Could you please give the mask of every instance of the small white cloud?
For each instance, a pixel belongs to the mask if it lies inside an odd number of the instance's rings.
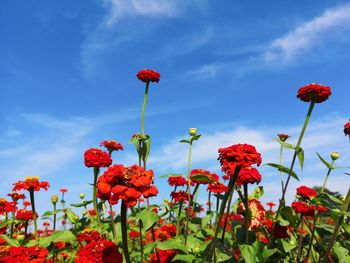
[[[339,37],[339,33],[350,29],[350,5],[344,5],[339,7],[326,10],[321,16],[319,16],[300,25],[282,37],[274,40],[263,55],[264,62],[289,62],[302,53],[314,47],[320,46],[325,41]]]
[[[198,79],[202,79],[215,78],[219,70],[221,69],[222,65],[213,63],[214,64],[210,64],[204,65],[196,69],[189,72],[188,73],[188,74],[197,78]]]

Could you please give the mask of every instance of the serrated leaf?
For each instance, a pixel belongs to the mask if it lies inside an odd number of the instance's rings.
[[[266,163],[268,164],[264,164],[275,168],[276,168],[280,171],[284,173],[289,174],[293,177],[299,181],[299,179],[295,172],[290,170],[290,169],[279,164],[271,163]]]
[[[191,263],[196,259],[195,256],[191,255],[190,255],[179,254],[175,256],[172,260],[173,261],[177,261]]]
[[[316,153],[323,164],[329,169],[334,169],[334,168],[331,164],[326,161],[317,153]]]
[[[136,216],[137,219],[142,221],[142,226],[145,231],[146,231],[152,227],[152,226],[158,222],[159,218],[159,217],[155,212],[144,209],[145,210],[140,211]]]

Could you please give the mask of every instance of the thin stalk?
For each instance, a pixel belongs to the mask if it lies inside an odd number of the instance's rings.
[[[121,206],[121,222],[122,240],[122,244],[123,252],[126,262],[127,263],[131,263],[131,262],[128,249],[127,225],[127,208],[123,201],[122,203]]]
[[[194,211],[197,198],[198,194],[198,189],[200,184],[197,183],[193,191],[192,196],[194,197],[192,203],[192,211]]]
[[[94,168],[94,176],[93,193],[93,202],[94,208],[96,212],[96,216],[99,228],[101,229],[101,221],[98,206],[96,194],[97,192],[97,180],[99,172],[99,168],[95,167]]]
[[[279,162],[279,164],[282,166],[283,165],[282,160],[283,150],[283,146],[281,143],[280,147]],[[283,193],[284,185],[282,171],[280,171],[280,174],[281,186],[282,191]]]
[[[230,193],[229,199],[226,212],[226,216],[224,222],[222,237],[221,236],[221,241],[224,242],[226,229],[227,224],[230,211],[230,208],[233,196],[234,190]]]
[[[300,261],[302,250],[302,242],[303,236],[302,236],[304,225],[304,218],[305,217],[301,216],[301,223],[299,237],[298,252],[297,257],[297,261],[295,262],[299,263]]]
[[[144,129],[145,131],[144,126],[144,117],[146,105],[148,96],[149,86],[149,81],[146,82],[146,83],[144,96],[142,108],[141,119],[141,134],[143,135],[145,134]]]
[[[188,210],[186,218],[185,238],[185,247],[187,243],[187,239],[189,227],[189,222],[191,203],[191,193],[190,189],[191,185],[191,176],[190,178],[191,170],[191,162],[192,144],[192,139],[189,144],[190,145],[189,149],[188,158],[188,166],[187,164],[188,172],[188,183],[187,187],[188,193]]]
[[[330,240],[324,257],[322,263],[326,263],[327,262],[333,247],[339,232],[340,231],[345,217],[345,213],[347,212],[350,202],[350,189],[349,187],[347,195],[345,200],[341,211],[340,216],[334,229],[334,231]]]
[[[54,208],[54,212],[53,225],[53,229],[55,232],[56,228],[56,203],[53,204]]]
[[[35,236],[36,240],[38,240],[37,223],[37,218],[35,206],[34,191],[35,190],[31,190],[29,191],[30,195],[30,198],[31,206],[33,214],[34,228]]]
[[[179,205],[178,212],[177,224],[176,229],[176,238],[178,238],[179,231],[181,218],[181,213],[183,204],[183,200],[181,200]]]
[[[211,212],[211,193],[209,190],[208,195],[208,209],[210,215]],[[212,217],[210,220],[210,226],[212,226]]]
[[[141,262],[143,262],[143,243],[142,228],[142,222],[143,221],[139,220],[139,231],[140,237],[139,235],[140,244],[141,258]]]
[[[110,205],[110,221],[113,237],[114,241],[117,246],[117,242],[116,229],[114,220],[113,211],[112,205]]]
[[[249,230],[248,230],[250,222],[249,218],[249,214],[248,195],[248,185],[246,184],[243,185],[244,193],[244,197],[245,215],[245,240],[246,244],[248,242],[249,234]]]
[[[320,192],[321,195],[323,193],[327,183],[328,179],[329,176],[332,170],[333,169],[328,169],[328,171],[325,178],[322,188]],[[334,161],[334,160],[332,160],[331,164],[333,167]]]

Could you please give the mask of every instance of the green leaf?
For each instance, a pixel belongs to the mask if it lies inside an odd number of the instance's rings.
[[[293,177],[299,181],[299,179],[295,172],[290,170],[290,169],[281,165],[273,163],[266,163],[268,164],[264,164],[275,168],[276,168],[280,171],[284,173],[289,174]]]
[[[343,205],[343,202],[341,200],[334,196],[327,193],[321,193],[323,194],[319,195],[319,198],[323,198],[323,200],[325,196],[326,197],[328,198],[335,203],[341,205]]]
[[[273,140],[275,140],[281,145],[285,148],[290,149],[295,149],[295,146],[291,144],[284,142],[276,138]]]
[[[264,247],[264,249],[262,253],[263,261],[264,262],[268,262],[268,258],[275,254],[275,253],[279,251],[277,248],[269,249],[266,247]]]
[[[164,174],[159,176],[159,178],[165,178],[174,177],[187,176],[183,174],[179,174],[167,173],[169,174]]]
[[[183,140],[178,141],[181,143],[186,143],[190,144],[190,141],[188,140],[183,139]]]
[[[297,157],[299,161],[300,165],[302,171],[303,170],[304,160],[304,151],[299,145],[297,148],[296,146],[295,152],[296,150]]]
[[[208,224],[212,218],[214,214],[214,213],[212,210],[209,214],[201,219],[201,226],[203,230]]]
[[[149,156],[151,145],[151,139],[149,135],[146,135],[147,139],[144,141],[146,149],[146,152],[144,157],[145,161],[147,161]]]
[[[317,153],[316,153],[323,164],[329,169],[334,169],[334,168],[331,164],[327,162]]]
[[[8,219],[4,220],[4,221],[0,223],[0,229],[8,225],[12,224],[13,220],[11,219]]]
[[[137,219],[142,221],[142,225],[144,230],[146,231],[149,229],[158,222],[159,218],[159,217],[155,212],[144,209],[145,210],[140,211],[136,216]]]
[[[239,243],[244,244],[253,244],[256,240],[256,233],[252,231],[248,231],[248,241],[247,243],[245,237],[246,229],[242,227],[239,228],[237,228],[236,232],[236,236]]]
[[[214,182],[212,178],[211,178],[207,175],[205,174],[197,173],[195,174],[191,174],[191,179],[194,179],[202,183],[212,183]]]
[[[239,245],[239,247],[241,251],[241,253],[245,261],[245,263],[255,263],[256,261],[258,250],[258,242],[256,242],[252,245],[246,244]]]
[[[287,241],[283,239],[280,239],[281,242],[283,247],[284,251],[287,253],[294,249],[296,246],[297,248],[297,241],[296,243],[293,239],[292,243],[291,241]]]
[[[199,133],[198,135],[192,136],[190,142],[191,143],[196,140],[198,140],[201,136]]]
[[[51,234],[50,236],[42,238],[39,241],[39,246],[43,247],[47,247],[53,242],[62,242],[71,243],[71,244],[75,241],[76,237],[74,235],[71,231],[66,230],[64,231],[57,231]],[[35,243],[34,244],[35,246]]]
[[[196,259],[195,256],[191,255],[190,255],[179,254],[175,256],[172,260],[173,261],[177,261],[191,263]]]
[[[88,201],[83,201],[82,203],[78,203],[70,204],[71,206],[76,207],[81,207],[86,206],[94,202],[91,200]]]
[[[79,218],[72,210],[68,208],[67,210],[66,208],[66,213],[69,220],[72,224],[74,224],[78,223],[79,219]]]
[[[219,251],[221,250],[217,248],[215,248],[216,260],[216,262],[225,262],[232,258],[233,255],[228,254],[223,251]]]
[[[288,221],[290,226],[296,226],[297,222],[296,218],[295,217],[294,211],[293,211],[292,207],[286,206],[288,207],[283,207],[281,210],[281,214],[282,218]]]
[[[57,214],[62,211],[64,210],[59,210],[61,209],[54,211],[46,211],[42,216],[42,217],[46,217]]]
[[[18,241],[5,235],[1,234],[0,233],[0,237],[9,245],[12,246],[16,246],[16,247],[20,245]]]
[[[249,196],[249,199],[260,199],[264,194],[264,190],[263,186],[258,186],[258,188],[257,186]]]
[[[171,238],[163,242],[161,242],[157,241],[156,244],[157,248],[163,250],[169,250],[173,249],[182,251],[187,254],[188,254],[188,250],[186,246],[184,246],[180,240],[177,240],[173,238]]]
[[[336,242],[333,247],[333,251],[334,253],[337,257],[339,261],[339,263],[346,263],[350,262],[350,259],[349,250],[341,246],[339,242]]]

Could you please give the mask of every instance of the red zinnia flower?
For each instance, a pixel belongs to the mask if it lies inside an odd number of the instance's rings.
[[[103,167],[107,167],[112,164],[112,160],[109,154],[97,148],[90,148],[84,153],[84,157],[85,165],[88,167],[93,167],[98,168]]]
[[[27,247],[27,248],[22,246],[14,247],[16,246],[11,246],[8,251],[8,255],[1,259],[0,262],[22,263],[24,262],[29,263],[42,263],[46,262],[46,258],[49,252],[46,248],[36,247],[38,246]]]
[[[50,186],[48,182],[42,181],[44,182],[39,182],[39,177],[37,176],[27,176],[24,181],[19,181],[16,183],[14,183],[13,191],[23,190],[34,191],[38,191],[42,188],[46,190],[48,190],[49,186]]]
[[[108,240],[100,240],[98,241],[92,241],[84,247],[79,247],[78,251],[75,258],[75,263],[101,263],[108,262],[123,263],[123,257],[115,243]]]
[[[221,148],[218,150],[220,163],[222,167],[222,171],[226,173],[232,177],[236,166],[249,167],[254,164],[260,165],[262,161],[261,154],[257,152],[255,147],[251,145],[247,144],[237,144],[225,148]]]
[[[9,202],[5,199],[7,198],[0,198],[0,215],[6,213],[13,212],[17,210],[16,203],[14,202]]]
[[[344,126],[344,134],[348,136],[350,136],[350,119]]]
[[[168,184],[171,186],[183,186],[187,185],[188,182],[187,181],[184,177],[180,176],[172,176],[168,178]]]
[[[296,194],[303,198],[308,199],[312,198],[310,197],[315,197],[317,194],[317,192],[313,189],[306,186],[301,186],[296,189]]]
[[[319,103],[323,102],[328,99],[328,98],[331,94],[331,92],[330,87],[319,84],[312,83],[305,86],[301,87],[298,91],[297,97],[303,101],[305,102],[309,102],[311,101],[315,103]]]
[[[212,193],[223,193],[227,191],[229,187],[223,184],[217,183],[215,184],[208,184],[207,191],[211,192]]]
[[[290,137],[289,135],[285,134],[278,134],[279,139],[284,142],[285,141]]]
[[[270,219],[267,219],[265,222],[266,228],[269,233],[271,233],[273,228],[273,232],[272,235],[277,238],[288,238],[289,236],[288,231],[288,227],[286,226],[282,226],[278,223],[276,222],[274,226],[274,222]]]
[[[315,206],[309,206],[307,203],[298,201],[299,202],[292,202],[292,207],[296,213],[299,213],[304,216],[314,216],[315,210],[316,209]]]
[[[138,231],[130,231],[129,233],[129,237],[132,238],[137,238],[141,235],[140,234]]]
[[[237,179],[236,184],[239,185],[247,184],[249,183],[251,184],[258,183],[256,184],[260,183],[261,179],[261,175],[258,171],[257,169],[249,167],[245,168],[242,168],[239,173]]]
[[[110,154],[114,151],[124,150],[124,149],[123,145],[114,140],[106,141],[107,140],[103,141],[102,141],[100,145],[106,147]]]
[[[92,230],[84,230],[83,232],[79,233],[77,237],[77,241],[81,243],[82,242],[84,241],[88,243],[92,241],[97,241],[102,239],[102,238],[98,231]]]
[[[270,208],[271,211],[273,209],[271,208],[277,205],[273,202],[268,202],[266,203]]]
[[[64,188],[61,188],[59,191],[62,193],[64,193],[68,192],[68,189]]]
[[[136,76],[137,76],[138,79],[144,82],[159,82],[160,78],[160,74],[156,71],[147,69],[143,69],[138,72]]]
[[[11,192],[13,193],[6,195],[9,196],[13,199],[12,200],[16,202],[17,201],[20,199],[25,199],[25,195],[23,194],[21,194],[17,192]]]
[[[176,250],[162,250],[158,249],[158,254],[160,259],[160,263],[169,263],[173,262],[172,260],[176,254]],[[150,263],[157,263],[158,261],[156,253],[152,253],[150,259]]]
[[[171,192],[171,194],[170,194],[172,198],[173,198],[175,202],[184,201],[184,202],[188,200],[189,195],[188,194],[186,191],[179,191],[177,192]],[[191,194],[191,198],[192,200],[192,196]]]
[[[250,212],[251,216],[250,217],[250,223],[248,229],[250,230],[254,230],[259,228],[263,225],[265,218],[265,210],[262,204],[256,199],[252,199],[248,201],[248,205]],[[245,214],[245,207],[243,203],[244,202],[240,202],[237,209],[237,213],[240,214]]]

